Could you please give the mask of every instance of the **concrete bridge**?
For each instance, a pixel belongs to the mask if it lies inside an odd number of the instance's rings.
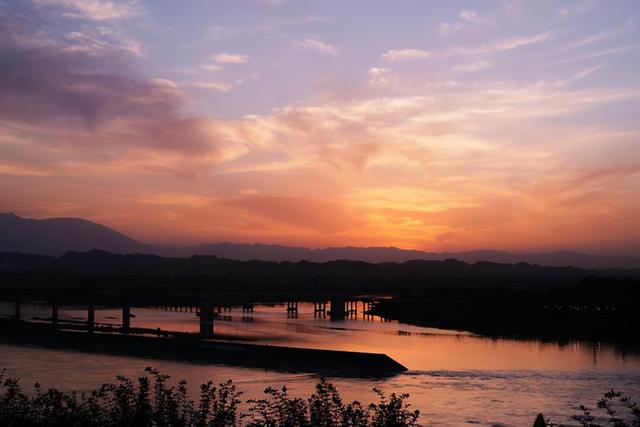
[[[256,295],[257,298],[250,298],[245,294],[207,292],[179,291],[109,290],[84,291],[76,289],[0,289],[0,301],[8,302],[14,306],[13,321],[26,321],[22,314],[22,305],[29,303],[47,305],[51,307],[50,317],[42,320],[48,320],[54,329],[62,328],[59,312],[62,305],[86,306],[87,322],[75,322],[74,328],[84,327],[87,333],[92,334],[96,328],[96,307],[120,308],[121,312],[120,328],[111,331],[126,334],[131,333],[132,307],[154,308],[174,312],[192,313],[199,318],[199,332],[202,337],[214,337],[214,324],[219,315],[236,309],[245,314],[253,312],[256,303],[286,303],[286,313],[288,318],[297,318],[299,313],[299,303],[304,302],[313,303],[313,318],[327,318],[336,321],[357,317],[359,311],[365,316],[369,315],[381,297],[368,295],[354,295],[336,292],[319,292],[281,299],[281,295]],[[69,326],[67,321],[64,327]]]

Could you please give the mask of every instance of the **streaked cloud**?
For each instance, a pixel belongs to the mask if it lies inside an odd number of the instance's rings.
[[[491,25],[495,25],[495,18],[490,15],[483,15],[476,12],[472,10],[464,10],[460,12],[460,18],[467,22],[477,24]]]
[[[140,197],[140,202],[147,204],[156,205],[178,206],[203,207],[208,205],[212,205],[215,201],[215,197],[196,194],[174,193],[153,193],[149,194],[146,194]]]
[[[295,42],[294,45],[300,48],[322,54],[333,55],[340,55],[340,49],[335,46],[321,41],[316,39],[310,38],[306,38],[302,40]]]
[[[479,61],[468,63],[460,64],[453,67],[454,72],[455,71],[470,72],[474,72],[482,70],[490,67],[491,63],[488,61],[481,60],[483,61]]]
[[[449,36],[472,26],[491,26],[496,25],[495,18],[491,15],[483,15],[471,10],[464,10],[459,13],[460,20],[452,23],[444,22],[439,23],[438,34],[442,37]]]
[[[215,72],[220,71],[224,68],[218,64],[206,63],[200,66],[201,69],[205,71],[211,72]]]
[[[389,50],[381,56],[382,58],[390,61],[405,61],[425,59],[431,57],[431,53],[424,50],[408,48],[408,49]]]
[[[213,61],[224,64],[244,64],[249,62],[249,56],[244,54],[222,53],[212,55]]]
[[[462,55],[480,55],[506,51],[542,43],[552,40],[554,36],[554,31],[548,31],[527,36],[519,36],[511,37],[487,43],[483,43],[476,46],[455,46],[448,49],[449,54]]]
[[[465,28],[464,23],[460,22],[451,23],[443,22],[438,25],[438,34],[442,37],[451,35],[456,33],[460,31]]]
[[[96,56],[109,53],[109,51],[117,50],[137,56],[143,56],[143,51],[142,44],[138,41],[130,37],[125,36],[117,32],[102,28],[92,34],[90,31],[72,31],[64,35],[68,43],[64,48],[66,52],[72,51],[87,53],[85,54]]]
[[[367,72],[369,77],[368,84],[371,86],[380,88],[390,86],[393,81],[393,76],[390,75],[391,70],[387,68],[381,67],[371,67]]]
[[[582,13],[591,11],[595,9],[596,5],[596,0],[575,0],[566,6],[562,7],[558,13],[563,16],[568,16],[572,15],[576,13]]]
[[[573,62],[605,56],[612,55],[640,48],[640,43],[635,45],[631,45],[623,46],[615,48],[602,50],[588,53],[558,60],[547,63],[546,65],[556,65],[565,64]]]
[[[32,0],[37,4],[41,6],[55,6],[63,8],[63,14],[65,17],[86,19],[96,21],[104,21],[130,18],[141,14],[141,9],[135,0],[129,1],[91,0]]]
[[[232,86],[227,83],[215,82],[203,81],[199,81],[192,84],[196,88],[206,89],[223,92],[227,92],[231,90]]]
[[[612,28],[606,29],[600,32],[570,43],[562,47],[562,50],[569,50],[579,48],[605,40],[609,38],[623,35],[634,31],[635,27],[631,18],[628,18],[623,24]]]

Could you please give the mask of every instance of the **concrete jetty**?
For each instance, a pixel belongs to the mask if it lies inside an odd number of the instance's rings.
[[[291,372],[309,372],[335,376],[364,377],[387,377],[406,371],[405,367],[385,354],[315,349],[233,342],[196,337],[159,337],[127,334],[102,333],[95,329],[91,332],[54,329],[49,325],[2,320],[0,326],[2,330],[0,341],[24,345],[37,345],[49,348],[68,349],[84,352],[178,360],[267,369]]]

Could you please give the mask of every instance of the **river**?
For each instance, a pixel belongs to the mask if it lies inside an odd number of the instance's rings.
[[[405,392],[410,394],[410,403],[421,412],[420,425],[448,426],[469,425],[496,426],[530,426],[539,411],[556,422],[567,422],[571,414],[579,413],[578,405],[582,403],[593,406],[603,392],[613,388],[623,390],[636,399],[640,398],[640,354],[620,351],[609,345],[578,342],[560,343],[480,337],[468,332],[419,327],[359,314],[343,321],[332,321],[328,318],[315,318],[311,303],[300,303],[297,318],[287,314],[285,305],[255,305],[253,313],[242,312],[239,308],[223,312],[215,323],[215,332],[269,344],[385,353],[410,369],[406,373],[383,379],[329,378],[339,389],[345,400],[374,401],[372,388],[377,387],[389,392]],[[27,391],[36,380],[46,387],[85,391],[98,387],[101,383],[114,380],[116,373],[134,377],[141,375],[146,366],[152,366],[176,380],[186,378],[195,394],[197,385],[210,379],[217,381],[233,380],[244,393],[243,398],[259,397],[265,387],[286,385],[292,395],[304,397],[310,394],[318,376],[311,374],[295,374],[247,368],[92,354],[0,344],[0,367],[6,368],[8,376],[18,377]],[[196,333],[200,325],[194,313],[134,307],[131,326]],[[49,316],[49,306],[25,304],[22,309],[23,319]],[[60,307],[60,319],[86,320],[86,311],[81,307]],[[98,309],[96,322],[119,324],[120,310]],[[0,304],[0,316],[10,316],[14,310],[10,304]]]

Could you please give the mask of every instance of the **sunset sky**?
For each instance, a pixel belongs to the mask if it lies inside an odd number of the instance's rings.
[[[490,248],[521,251],[565,249],[616,254],[640,254],[640,2],[636,0],[505,1],[367,0],[250,0],[212,1],[0,0],[0,211],[36,218],[73,215],[102,223],[148,243],[259,242],[321,247],[330,245],[393,246],[434,251]]]

